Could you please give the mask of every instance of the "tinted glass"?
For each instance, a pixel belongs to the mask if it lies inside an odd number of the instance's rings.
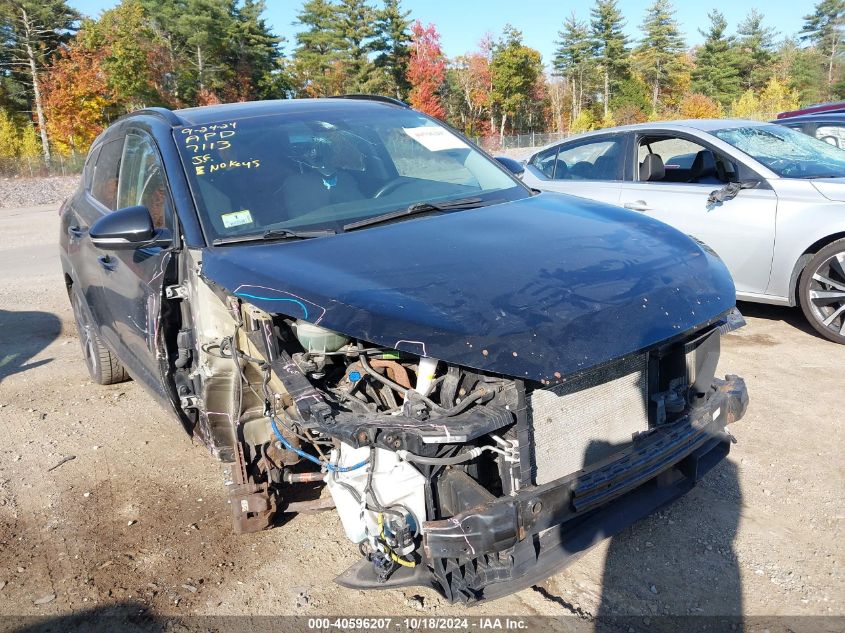
[[[103,145],[97,158],[91,189],[92,196],[110,210],[114,210],[116,205],[118,182],[124,139],[122,138],[111,141]]]
[[[344,225],[423,202],[445,202],[472,197],[489,204],[530,195],[529,191],[489,159],[447,128],[412,110],[388,107],[376,109],[328,109],[223,121],[198,127],[175,129],[174,134],[207,235],[211,239],[244,235],[260,235],[268,229],[308,230],[326,228],[340,231]]]
[[[539,153],[532,159],[531,164],[542,173],[542,174],[551,179],[555,177],[555,170],[558,147],[554,147]]]
[[[619,180],[621,172],[622,153],[620,139],[606,139],[598,141],[583,143],[573,147],[560,147],[555,161],[554,180]]]
[[[760,162],[781,177],[792,178],[845,177],[845,151],[825,142],[784,126],[776,125],[762,125],[756,126],[718,130],[714,135]]]
[[[167,195],[161,162],[157,150],[149,137],[139,134],[128,134],[123,152],[117,204],[119,208],[142,205],[147,207],[157,228],[165,227],[169,213],[169,199]]]

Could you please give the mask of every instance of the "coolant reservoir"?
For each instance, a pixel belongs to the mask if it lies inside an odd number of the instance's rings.
[[[293,325],[294,332],[298,340],[306,351],[316,353],[335,352],[345,345],[349,343],[349,338],[339,333],[310,323],[306,321],[298,320]]]

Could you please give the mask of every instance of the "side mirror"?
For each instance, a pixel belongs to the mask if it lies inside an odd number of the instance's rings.
[[[152,246],[169,246],[172,242],[172,237],[167,229],[156,230],[149,210],[144,206],[134,206],[117,210],[96,221],[89,229],[89,235],[94,246],[106,250],[128,250]]]
[[[521,178],[524,173],[525,169],[523,164],[513,158],[501,156],[498,156],[494,158],[498,162],[515,176]]]

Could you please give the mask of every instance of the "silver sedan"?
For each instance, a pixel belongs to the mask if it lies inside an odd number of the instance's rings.
[[[530,186],[606,202],[657,218],[693,236],[713,249],[724,261],[734,277],[738,299],[787,306],[800,306],[812,326],[826,338],[845,345],[845,151],[818,140],[779,125],[740,120],[687,120],[609,128],[571,138],[537,151],[527,160],[523,179]]]

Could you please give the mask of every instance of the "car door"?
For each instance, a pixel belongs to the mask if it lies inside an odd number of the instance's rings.
[[[673,132],[644,132],[636,134],[631,151],[636,160],[621,186],[620,205],[658,219],[706,243],[721,257],[734,278],[738,294],[763,294],[768,286],[775,240],[777,196],[767,183],[742,162],[709,144],[706,140],[690,134]],[[735,198],[714,204],[707,202],[710,194],[727,183],[748,179],[760,180],[758,188],[742,190]]]
[[[542,190],[560,192],[613,204],[618,204],[626,157],[626,138],[624,134],[612,134],[593,136],[557,145],[537,154],[529,161],[523,178],[526,183]]]
[[[139,377],[161,394],[166,396],[161,383],[161,372],[159,366],[159,342],[157,338],[165,271],[170,259],[170,249],[152,246],[128,250],[102,251],[99,258],[106,304],[110,312],[109,326],[103,329],[103,336],[134,376]],[[154,141],[146,132],[133,130],[127,133],[121,161],[116,203],[118,209],[139,205],[147,206],[155,227],[173,230],[174,215],[163,163]]]
[[[101,264],[98,260],[104,255],[91,242],[88,232],[90,227],[99,219],[113,210],[116,198],[117,182],[124,139],[122,134],[101,144],[90,156],[83,175],[84,191],[72,201],[67,215],[68,255],[76,276],[74,282],[82,296],[98,331],[109,325],[110,315],[106,307],[102,285]]]

